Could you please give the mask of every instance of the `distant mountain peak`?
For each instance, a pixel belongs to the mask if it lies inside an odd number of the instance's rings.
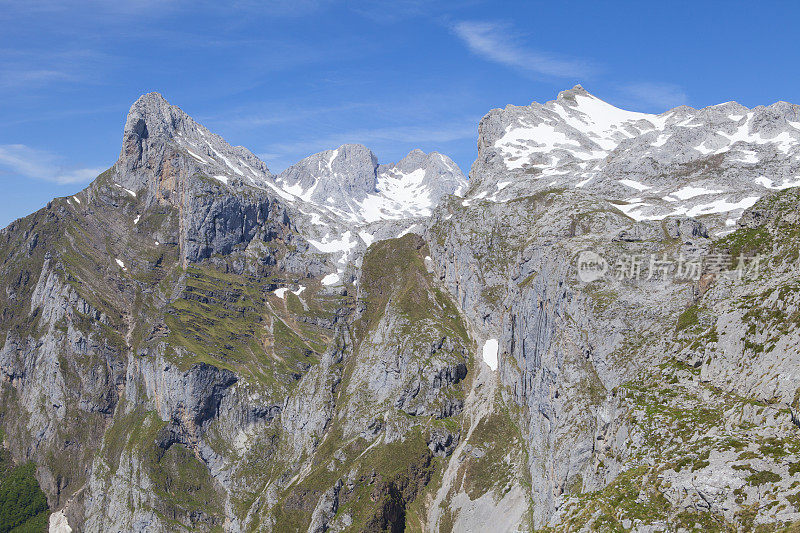
[[[524,106],[513,106],[491,111],[480,123],[479,151],[470,196],[502,201],[543,188],[566,187],[590,190],[614,202],[623,213],[637,220],[659,220],[669,216],[713,217],[708,225],[718,228],[731,227],[742,211],[771,190],[800,185],[800,106],[782,102],[750,109],[733,101],[698,109],[682,106],[657,115],[619,109],[576,86],[559,94],[556,100]]]
[[[317,153],[306,158],[282,172],[277,178],[277,184],[287,192],[319,207],[331,210],[338,216],[355,223],[366,223],[429,215],[431,210],[445,194],[453,194],[464,187],[466,179],[456,164],[448,157],[436,152],[426,153],[419,149],[414,149],[397,163],[379,165],[376,157],[372,151],[359,144],[345,144],[338,148]]]

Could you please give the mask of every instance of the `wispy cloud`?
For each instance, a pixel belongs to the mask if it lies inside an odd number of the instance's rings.
[[[596,71],[596,67],[583,60],[561,58],[552,54],[527,48],[520,43],[511,26],[505,23],[495,22],[482,22],[462,21],[453,25],[452,30],[459,38],[463,40],[472,52],[488,60],[508,66],[529,74],[568,78],[572,77],[583,78],[589,77]]]
[[[41,50],[24,50],[0,49],[0,89],[28,89],[37,88],[57,83],[89,81],[93,78],[97,78],[97,70],[112,62],[112,58],[103,52],[86,49],[73,49],[56,52]]]
[[[0,174],[13,174],[32,179],[43,180],[61,184],[85,183],[96,177],[105,169],[100,167],[86,168],[71,167],[63,164],[61,158],[47,151],[34,149],[22,144],[0,145]]]
[[[643,110],[660,112],[688,103],[688,96],[682,87],[671,83],[649,82],[638,82],[621,86],[619,90],[625,105],[639,108]]]

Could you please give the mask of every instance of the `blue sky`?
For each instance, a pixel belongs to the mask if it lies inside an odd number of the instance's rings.
[[[800,103],[800,47],[796,43],[800,4],[792,2],[586,2],[373,0],[369,1],[293,0],[219,2],[170,0],[0,1],[0,227],[43,206],[51,198],[79,191],[118,157],[125,115],[132,102],[143,92],[157,91],[233,144],[243,145],[264,159],[275,173],[307,155],[348,142],[360,142],[374,150],[381,162],[394,162],[416,147],[450,154],[466,173],[475,157],[477,121],[492,108],[554,99],[558,91],[580,83],[592,93],[620,107],[656,113],[684,103],[697,108],[734,99],[749,107],[784,100]]]

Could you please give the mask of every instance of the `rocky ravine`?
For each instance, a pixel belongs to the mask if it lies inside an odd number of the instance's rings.
[[[478,151],[468,183],[449,157],[414,151],[395,165],[381,165],[363,145],[348,145],[309,157],[276,176],[248,150],[229,145],[153,92],[139,99],[128,114],[119,161],[76,196],[58,199],[1,231],[0,413],[4,451],[16,465],[31,464],[53,514],[50,529],[89,531],[283,531],[776,530],[800,520],[800,361],[797,190],[798,107],[783,103],[748,110],[732,103],[699,110],[679,108],[657,116],[618,110],[576,87],[548,103],[492,111],[480,122]]]

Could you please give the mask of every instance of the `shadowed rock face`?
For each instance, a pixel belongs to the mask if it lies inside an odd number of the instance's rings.
[[[62,512],[73,529],[88,531],[524,531],[545,527],[564,532],[582,527],[653,531],[675,526],[740,529],[757,522],[767,528],[800,520],[795,491],[800,478],[797,426],[800,368],[797,189],[770,192],[796,171],[798,111],[786,102],[750,110],[735,103],[649,115],[615,109],[577,86],[549,103],[491,111],[482,121],[470,186],[452,159],[416,149],[396,164],[380,164],[369,148],[353,144],[315,154],[275,176],[249,151],[229,145],[154,92],[135,101],[126,122],[119,161],[82,192],[62,199],[0,231],[0,417],[4,447],[17,464],[31,460],[52,511]],[[671,270],[651,271],[657,261],[703,262],[695,277],[680,278]],[[708,213],[697,206],[752,197],[753,206]],[[578,259],[588,250],[602,270],[597,278],[582,279]],[[740,274],[721,271],[740,260],[749,268]],[[642,276],[631,276],[630,258],[638,260]]]

